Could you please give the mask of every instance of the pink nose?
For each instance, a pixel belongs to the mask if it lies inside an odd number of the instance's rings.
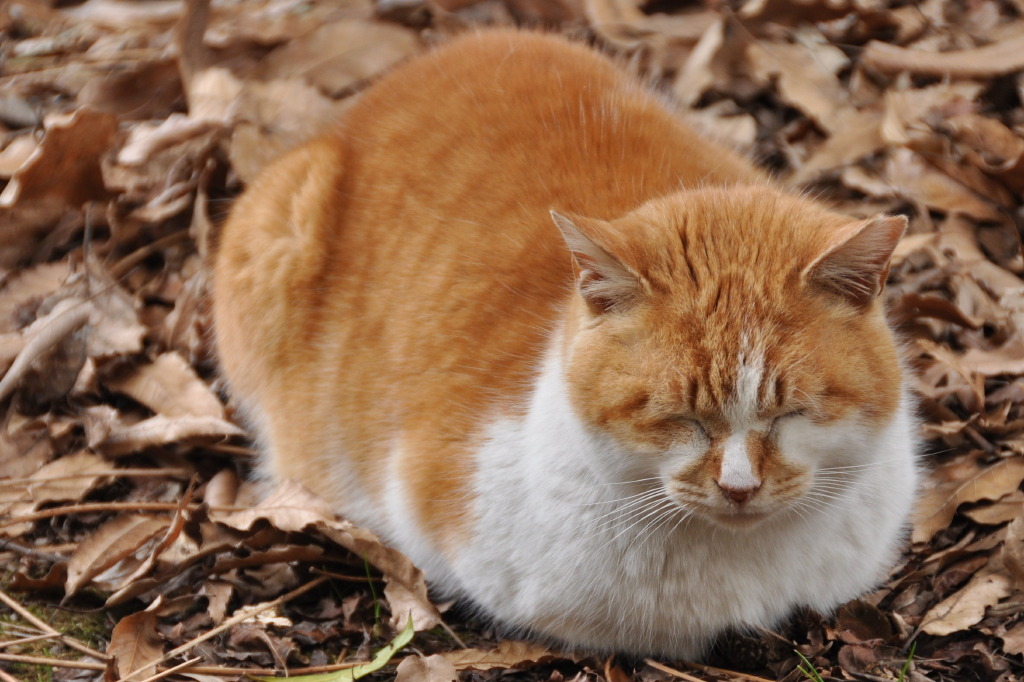
[[[719,487],[725,497],[738,505],[742,505],[749,501],[757,492],[761,487],[760,483],[752,487],[744,487],[740,488],[727,486],[719,483]]]

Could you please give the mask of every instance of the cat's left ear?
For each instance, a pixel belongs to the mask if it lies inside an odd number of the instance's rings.
[[[841,296],[859,307],[867,306],[882,292],[889,270],[892,253],[907,227],[907,218],[903,216],[878,216],[867,220],[853,222],[837,232],[827,249],[803,271],[804,279]]]
[[[640,289],[637,277],[601,244],[601,236],[612,229],[610,224],[604,221],[576,216],[567,217],[552,210],[550,213],[555,224],[559,229],[572,255],[577,267],[577,287],[582,297],[594,312],[605,312],[627,306],[639,295]]]

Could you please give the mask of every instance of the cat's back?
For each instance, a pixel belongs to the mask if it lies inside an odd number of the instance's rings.
[[[396,69],[364,93],[334,130],[273,163],[239,201],[224,229],[215,275],[215,315],[220,356],[230,382],[271,451],[270,468],[280,478],[297,478],[332,499],[352,499],[351,509],[373,509],[353,498],[350,481],[361,481],[370,498],[384,496],[394,470],[409,481],[402,494],[420,508],[410,511],[428,531],[457,536],[459,524],[438,500],[459,500],[473,474],[471,447],[488,421],[523,408],[557,316],[572,290],[571,258],[548,213],[552,209],[612,220],[647,200],[696,183],[760,182],[763,176],[732,152],[698,137],[655,97],[606,58],[584,46],[553,36],[500,29],[464,37]]]

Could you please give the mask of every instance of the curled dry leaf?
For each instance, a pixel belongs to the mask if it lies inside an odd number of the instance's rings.
[[[493,650],[489,651],[473,648],[463,649],[441,654],[458,670],[480,670],[501,669],[521,667],[527,664],[564,657],[555,653],[538,643],[504,640]]]
[[[983,570],[973,576],[965,587],[933,607],[923,616],[921,630],[927,634],[944,636],[964,630],[981,621],[987,608],[994,605],[1011,593],[1009,577],[998,573]]]
[[[8,179],[14,176],[17,172],[35,153],[40,143],[30,135],[22,135],[11,141],[0,153],[0,178]]]
[[[1024,622],[1020,622],[1013,626],[999,637],[1003,640],[1003,649],[1007,654],[1016,655],[1024,654]]]
[[[104,437],[93,445],[108,455],[116,456],[140,451],[154,447],[195,440],[216,441],[231,437],[244,436],[245,432],[234,424],[215,417],[186,415],[177,417],[157,415],[132,424],[114,422]]]
[[[69,561],[65,586],[66,597],[72,596],[93,578],[116,564],[126,557],[135,553],[170,525],[170,520],[164,517],[156,517],[141,515],[121,515],[109,521],[100,527],[76,548]]]
[[[258,75],[265,80],[291,80],[302,78],[328,96],[337,97],[402,60],[420,51],[422,46],[415,33],[407,29],[388,23],[349,19],[326,24],[307,35],[287,43],[271,52],[261,63]]]
[[[122,618],[113,629],[107,653],[115,657],[118,675],[120,679],[132,673],[136,679],[146,679],[157,673],[155,663],[163,655],[163,642],[157,631],[157,614],[151,611],[142,611]]]
[[[1007,536],[1001,551],[1002,562],[1012,579],[1014,587],[1020,591],[1024,586],[1024,517],[1016,517],[1007,528]]]
[[[980,78],[1003,75],[1024,70],[1024,35],[978,48],[945,52],[931,52],[915,49],[909,49],[872,40],[861,54],[860,62],[862,66],[886,73],[905,71],[913,73],[943,77]]]
[[[253,508],[229,514],[212,513],[211,517],[219,523],[231,528],[242,531],[249,531],[257,520],[265,519],[276,529],[287,532],[301,532],[308,526],[331,520],[335,517],[328,503],[294,481],[286,481],[278,486],[261,502]]]
[[[198,594],[207,597],[208,602],[207,610],[212,620],[214,625],[218,625],[223,621],[226,616],[228,604],[234,592],[234,587],[229,583],[212,580],[204,583]]]
[[[12,393],[37,361],[44,360],[51,351],[61,345],[86,324],[93,316],[95,309],[92,303],[76,298],[68,298],[58,302],[46,316],[38,319],[21,333],[23,343],[9,369],[0,380],[0,400],[4,399]]]
[[[289,481],[281,485],[257,507],[228,515],[214,515],[215,519],[227,526],[247,532],[258,519],[266,519],[277,529],[288,532],[300,532],[312,526],[321,534],[374,566],[383,573],[386,581],[385,593],[392,611],[392,626],[399,630],[411,616],[416,630],[430,629],[440,622],[440,614],[428,598],[425,581],[421,571],[404,555],[384,545],[375,535],[348,522],[337,520],[328,503],[295,482]]]
[[[747,46],[747,60],[756,76],[764,82],[769,82],[776,78],[779,95],[788,103],[802,110],[824,130],[831,133],[836,131],[845,118],[842,114],[848,107],[846,91],[841,85],[830,63],[806,44],[772,44],[756,41]],[[831,51],[837,49],[829,46],[820,48]]]
[[[458,671],[454,665],[442,655],[436,654],[430,656],[414,655],[408,656],[399,663],[396,670],[395,682],[458,682],[459,678]]]
[[[991,525],[1001,525],[1024,515],[1024,493],[1018,490],[1004,496],[992,503],[977,507],[963,512],[965,516],[980,524]]]
[[[105,381],[108,388],[129,396],[155,412],[172,418],[185,416],[210,417],[223,420],[225,416],[223,405],[207,384],[202,381],[181,355],[175,352],[169,352],[160,355],[151,363],[137,367],[129,374],[120,378]]]
[[[33,155],[23,163],[0,195],[0,210],[28,202],[55,202],[76,207],[87,201],[105,196],[99,159],[109,148],[117,130],[117,118],[111,114],[80,109],[69,116],[51,116],[46,119],[44,137]]]
[[[932,487],[925,490],[919,500],[915,514],[912,538],[914,542],[927,542],[937,533],[949,525],[961,504],[985,499],[996,500],[1016,490],[1024,479],[1024,457],[1016,456],[1001,460],[990,466],[981,465],[976,458],[959,459],[938,468],[932,475]]]
[[[885,168],[887,182],[902,195],[929,207],[948,213],[963,213],[977,219],[998,222],[1003,221],[1004,215],[989,201],[926,162],[923,158],[908,149],[897,149],[890,156]]]
[[[71,273],[70,265],[66,261],[49,262],[12,273],[4,279],[0,291],[0,331],[9,332],[19,330],[28,320],[19,319],[46,296],[59,289]]]
[[[371,532],[357,527],[347,522],[321,523],[316,524],[322,534],[370,563],[383,573],[386,583],[384,591],[392,613],[391,626],[396,629],[411,618],[416,631],[432,629],[441,622],[440,613],[428,597],[425,578],[420,570],[403,554],[385,545]]]
[[[15,517],[33,512],[43,504],[54,502],[77,501],[102,482],[108,480],[115,470],[109,462],[96,454],[83,450],[55,460],[43,466],[29,477],[28,483],[24,488],[0,489],[0,516]],[[17,536],[31,529],[31,523],[19,523],[0,526],[0,535]]]

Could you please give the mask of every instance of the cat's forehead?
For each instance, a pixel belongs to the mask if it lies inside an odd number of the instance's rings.
[[[720,295],[744,295],[791,285],[794,277],[820,253],[832,234],[851,219],[826,210],[816,203],[766,187],[719,187],[680,192],[649,203],[624,219],[624,229],[633,234],[636,240],[650,243],[651,249],[638,249],[645,261],[638,264],[651,278],[654,285],[667,291],[696,289]]]
[[[679,373],[682,381],[681,396],[692,414],[720,417],[732,427],[750,428],[772,413],[779,410],[792,401],[796,366],[789,360],[790,353],[782,353],[776,343],[745,334],[729,338],[708,339],[709,342],[691,346],[685,359],[680,358]]]

